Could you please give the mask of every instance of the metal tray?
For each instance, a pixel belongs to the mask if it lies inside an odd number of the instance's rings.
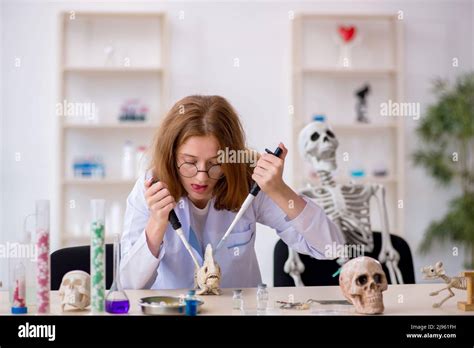
[[[153,315],[185,315],[185,304],[179,297],[165,296],[153,296],[139,299],[139,304],[144,314]],[[198,300],[198,306],[197,311],[200,312],[201,306],[205,303],[201,300]]]

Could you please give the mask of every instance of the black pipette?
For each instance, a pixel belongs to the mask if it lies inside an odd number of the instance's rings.
[[[192,251],[191,247],[185,237],[182,228],[182,226],[174,210],[175,209],[172,209],[169,214],[168,220],[171,225],[178,235],[187,250],[192,258],[194,263],[197,268],[200,268],[199,264],[193,252]],[[152,185],[157,182],[160,180],[156,180],[152,182]]]

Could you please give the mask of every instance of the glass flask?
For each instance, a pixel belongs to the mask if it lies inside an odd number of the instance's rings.
[[[130,307],[130,303],[128,298],[121,284],[120,275],[120,235],[116,234],[114,238],[114,245],[113,249],[114,253],[113,262],[113,269],[114,277],[112,285],[110,289],[106,298],[106,312],[116,314],[121,314],[128,313]]]

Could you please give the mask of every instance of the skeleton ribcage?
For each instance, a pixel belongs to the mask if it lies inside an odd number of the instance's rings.
[[[454,280],[453,285],[453,287],[458,289],[465,290],[467,289],[467,282],[466,277],[453,277],[452,279]]]
[[[351,245],[363,245],[367,252],[373,251],[373,237],[370,219],[370,199],[374,193],[373,188],[369,185],[356,184],[358,185],[347,185],[321,186],[304,189],[301,193],[313,199],[325,212],[332,221],[337,224],[345,236],[346,244]]]

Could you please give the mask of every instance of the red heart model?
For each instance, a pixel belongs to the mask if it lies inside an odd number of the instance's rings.
[[[343,40],[347,43],[351,41],[354,37],[356,32],[356,28],[353,26],[347,27],[343,26],[339,26],[338,29],[340,35]]]

